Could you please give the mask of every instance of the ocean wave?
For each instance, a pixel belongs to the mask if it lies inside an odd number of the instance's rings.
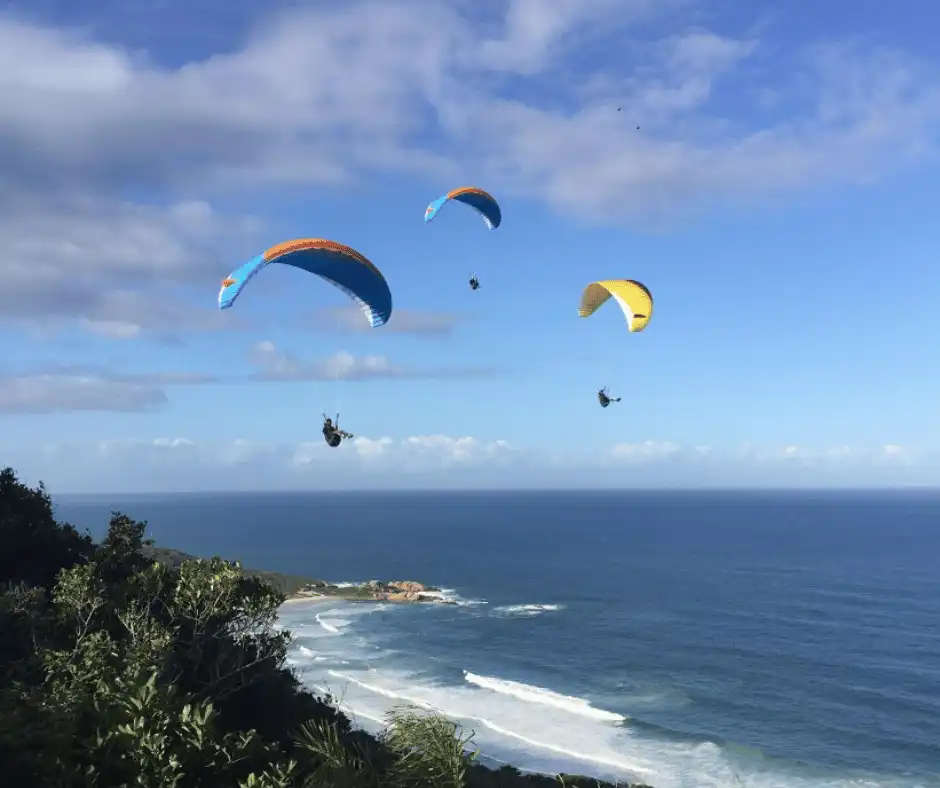
[[[556,612],[564,609],[564,605],[556,604],[521,604],[501,606],[494,609],[495,613],[507,616],[530,617],[540,615],[547,612]]]
[[[563,695],[547,689],[514,681],[479,675],[465,671],[464,675],[465,681],[490,691],[514,697],[525,702],[547,705],[601,722],[621,723],[627,718],[620,714],[593,707],[587,699]]]
[[[466,607],[467,606],[478,606],[488,604],[486,600],[478,599],[468,599],[461,596],[456,589],[442,587],[437,591],[431,591],[421,592],[421,596],[434,599],[438,599],[449,602],[458,606]]]
[[[300,655],[309,658],[313,659],[317,656],[317,652],[313,651],[313,650],[301,645],[298,649]]]
[[[455,598],[449,600],[458,606],[463,607],[472,607],[483,606],[488,604],[487,600]]]
[[[836,777],[786,764],[779,765],[748,748],[697,738],[685,741],[649,735],[584,714],[584,702],[544,703],[544,698],[567,699],[564,695],[543,688],[521,685],[541,699],[537,701],[475,684],[454,686],[417,681],[414,674],[374,669],[368,670],[327,670],[328,676],[344,684],[343,704],[354,713],[375,720],[383,718],[391,708],[407,705],[442,714],[476,731],[476,744],[487,757],[506,760],[526,772],[586,772],[601,778],[642,780],[661,788],[814,788],[927,788],[927,784],[904,778],[868,777]]]
[[[653,765],[638,758],[628,758],[625,754],[597,746],[602,743],[583,738],[583,732],[572,730],[570,719],[565,719],[569,710],[557,708],[563,714],[550,726],[554,732],[548,736],[517,719],[511,710],[515,698],[506,698],[502,703],[484,699],[487,693],[475,690],[411,683],[407,674],[381,674],[376,670],[368,671],[368,679],[345,672],[330,670],[329,675],[351,685],[391,701],[391,708],[407,704],[426,711],[435,712],[456,720],[480,726],[502,739],[507,738],[533,749],[538,755],[527,763],[520,764],[517,757],[515,764],[529,771],[557,771],[566,768],[570,771],[572,762],[595,764],[594,771],[604,776],[627,776],[640,779],[653,773]],[[561,756],[562,761],[544,761],[544,753]],[[605,725],[611,735],[617,735],[617,729]],[[487,742],[479,741],[482,751],[487,752]],[[348,701],[351,707],[358,708],[357,699]],[[539,713],[540,722],[544,722],[544,712]]]
[[[376,732],[385,727],[387,721],[381,716],[377,716],[368,714],[361,711],[357,712],[343,702],[340,698],[336,698],[331,689],[327,686],[314,683],[307,685],[314,690],[319,696],[323,697],[330,696],[333,700],[337,709],[344,713],[354,724],[358,724],[365,729],[367,726],[360,724],[363,719],[373,724],[367,727],[372,729]]]
[[[515,731],[509,730],[494,723],[484,718],[477,718],[481,723],[491,730],[503,736],[515,739],[534,747],[545,749],[575,760],[588,760],[593,763],[620,771],[626,772],[632,775],[650,775],[654,773],[652,769],[633,761],[601,756],[586,757],[584,753],[574,751],[555,744],[546,743],[528,738]]]
[[[582,750],[569,749],[557,743],[531,738],[513,729],[505,727],[483,715],[465,703],[438,703],[421,695],[429,690],[446,689],[419,685],[394,689],[361,679],[346,673],[330,670],[330,675],[393,701],[410,705],[423,710],[438,713],[450,718],[479,723],[501,736],[509,737],[533,747],[550,751],[576,761],[590,762],[633,776],[649,775],[651,771],[649,766],[634,760],[628,760],[609,755],[593,755]],[[372,674],[378,676],[378,672],[373,669]]]
[[[344,607],[330,609],[354,621],[318,614],[318,625],[343,623],[356,636],[334,637],[328,634],[314,640],[316,651],[294,641],[290,654],[291,664],[304,663],[303,679],[315,692],[332,695],[356,726],[376,733],[384,727],[389,710],[406,704],[442,714],[476,732],[475,743],[488,761],[510,763],[524,771],[554,773],[561,771],[587,773],[600,778],[647,782],[659,788],[916,788],[938,788],[931,782],[911,778],[871,776],[843,776],[769,758],[757,751],[711,738],[689,736],[592,706],[589,701],[531,684],[465,672],[460,684],[442,683],[439,671],[420,673],[431,655],[416,653],[407,655],[409,670],[397,669],[368,637],[361,637],[350,610]],[[313,624],[311,613],[294,612],[294,621]],[[630,714],[630,694],[616,698]],[[329,663],[316,660],[327,653]]]
[[[325,617],[324,614],[318,613],[315,617],[316,622],[325,630],[331,634],[341,635],[344,628],[350,625],[351,621],[344,619],[331,617],[329,618]]]

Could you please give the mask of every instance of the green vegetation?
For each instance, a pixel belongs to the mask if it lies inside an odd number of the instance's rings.
[[[402,590],[402,583],[392,583],[373,581],[353,586],[339,586],[326,581],[309,577],[286,574],[265,570],[242,568],[242,574],[261,579],[286,596],[303,598],[313,596],[329,597],[349,601],[377,601],[377,595],[389,595]],[[199,558],[178,550],[145,544],[140,551],[147,558],[174,569],[179,569],[185,562]],[[440,592],[438,587],[421,585],[424,592]],[[427,601],[426,599],[418,598],[410,601]]]
[[[259,578],[286,596],[291,596],[309,587],[327,586],[324,581],[308,577],[286,574],[265,570],[261,570],[242,568],[242,574],[249,576]],[[186,561],[197,560],[197,557],[174,549],[158,547],[146,544],[140,549],[143,556],[177,571]]]
[[[375,588],[367,586],[353,586],[340,588],[335,586],[328,586],[328,587],[315,589],[319,593],[328,596],[350,600],[372,600],[375,595]]]
[[[393,712],[381,737],[354,730],[330,698],[316,698],[284,666],[290,635],[275,628],[276,614],[285,594],[266,579],[219,558],[199,560],[155,549],[144,537],[146,525],[114,511],[105,540],[98,544],[69,525],[57,522],[45,488],[30,489],[8,468],[0,472],[0,668],[0,753],[4,784],[36,788],[391,788],[555,786],[601,786],[588,778],[522,775],[515,769],[488,770],[476,762],[471,735],[444,719],[404,708]]]

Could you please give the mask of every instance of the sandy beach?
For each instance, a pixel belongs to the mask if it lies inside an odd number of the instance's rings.
[[[343,601],[342,597],[328,596],[295,596],[287,599],[283,604],[284,605],[299,603],[320,603],[330,601]]]

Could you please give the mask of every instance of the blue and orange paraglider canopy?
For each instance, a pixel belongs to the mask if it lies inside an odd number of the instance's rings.
[[[426,209],[424,219],[426,223],[431,221],[446,203],[452,200],[456,200],[474,208],[479,212],[490,229],[495,229],[500,225],[502,217],[500,206],[492,195],[478,187],[463,187],[453,190],[431,202]]]
[[[331,283],[357,302],[373,328],[385,325],[392,314],[392,297],[385,278],[376,266],[361,254],[348,246],[324,239],[309,238],[288,241],[272,247],[236,269],[223,281],[219,296],[219,309],[226,309],[232,306],[247,283],[270,263],[286,264],[315,275]]]

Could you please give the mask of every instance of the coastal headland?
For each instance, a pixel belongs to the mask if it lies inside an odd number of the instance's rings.
[[[264,570],[241,568],[245,574],[259,577],[282,592],[287,598],[288,603],[302,601],[308,602],[338,600],[361,602],[421,603],[438,604],[457,604],[443,593],[439,588],[411,580],[395,580],[386,582],[373,580],[361,584],[335,583],[307,576],[286,574]],[[184,562],[198,557],[175,549],[147,546],[142,551],[147,557],[173,568],[178,568]]]
[[[424,603],[431,604],[457,604],[454,600],[448,599],[439,588],[411,580],[397,580],[385,582],[374,580],[359,585],[335,584],[320,580],[315,580],[290,595],[287,602],[340,600],[356,602]]]

